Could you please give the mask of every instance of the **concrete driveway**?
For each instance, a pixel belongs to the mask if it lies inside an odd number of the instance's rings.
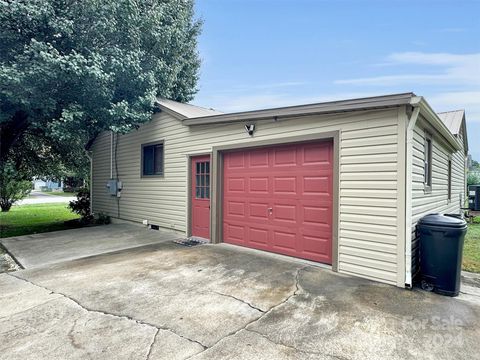
[[[65,195],[67,196],[54,195],[47,193],[39,191],[33,191],[24,199],[20,200],[13,205],[16,206],[32,204],[36,204],[59,203],[68,203],[69,201],[76,200],[76,196],[71,196]]]
[[[411,291],[339,274],[293,260],[227,245],[204,245],[188,248],[167,241],[109,253],[37,267],[0,276],[0,359],[276,359],[473,359],[480,353],[480,307],[474,298],[449,298],[421,291]]]

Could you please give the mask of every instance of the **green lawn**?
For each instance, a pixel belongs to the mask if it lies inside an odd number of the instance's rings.
[[[480,218],[477,216],[475,223],[468,225],[468,229],[467,234],[465,240],[463,256],[463,264],[462,269],[466,271],[475,272],[480,273]]]
[[[0,238],[1,238],[60,230],[72,228],[64,224],[64,221],[79,218],[79,215],[73,213],[68,209],[66,204],[62,203],[57,204],[53,204],[41,204],[29,205],[13,206],[9,212],[4,213],[0,212]]]

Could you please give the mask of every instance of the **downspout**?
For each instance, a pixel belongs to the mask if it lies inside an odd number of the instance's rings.
[[[421,100],[421,97],[417,97],[412,99],[410,104],[414,109],[408,120],[408,124],[406,130],[406,179],[405,186],[406,184],[405,197],[405,238],[405,287],[412,287],[412,240],[411,236],[412,230],[412,183],[413,161],[413,133],[420,111],[419,104]]]
[[[92,152],[86,150],[85,152],[89,160],[90,164],[90,179],[89,183],[90,199],[90,215],[93,215],[93,170],[93,156]]]

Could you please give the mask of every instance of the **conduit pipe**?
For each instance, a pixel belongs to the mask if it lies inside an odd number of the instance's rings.
[[[85,152],[87,157],[88,157],[90,164],[90,171],[89,175],[90,179],[89,182],[90,202],[90,215],[93,215],[93,170],[93,154],[87,150]]]
[[[113,179],[113,131],[111,131],[110,134],[111,135],[110,138],[110,179]]]

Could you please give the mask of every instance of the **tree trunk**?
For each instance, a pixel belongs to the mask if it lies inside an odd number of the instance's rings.
[[[0,163],[4,163],[7,159],[11,148],[15,145],[27,129],[29,125],[28,116],[26,112],[22,111],[17,111],[10,121],[0,124]]]
[[[12,205],[12,202],[7,200],[8,201],[3,201],[3,199],[0,203],[1,212],[8,212],[10,209]]]

